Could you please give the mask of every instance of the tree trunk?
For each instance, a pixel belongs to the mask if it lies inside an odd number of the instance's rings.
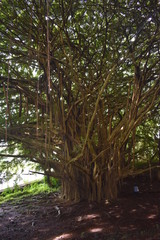
[[[116,200],[118,192],[118,181],[116,175],[117,175],[113,170],[109,172],[109,171],[106,172],[100,175],[95,179],[90,175],[90,176],[84,174],[78,170],[76,169],[72,170],[72,176],[66,180],[66,178],[62,183],[62,194],[64,198],[64,199],[77,202],[80,201],[86,201],[90,202],[94,201],[99,202],[107,200],[112,201],[112,200]]]

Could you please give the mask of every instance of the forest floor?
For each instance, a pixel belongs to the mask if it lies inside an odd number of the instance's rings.
[[[58,193],[47,194],[43,194],[17,201],[4,203],[0,205],[0,240],[66,240],[71,239],[78,240],[82,239],[87,240],[134,240],[160,240],[160,182],[156,181],[151,185],[149,182],[141,178],[136,182],[139,188],[140,192],[136,194],[133,192],[134,180],[126,182],[128,183],[123,186],[121,193],[116,201],[111,203],[106,202],[101,204],[83,202],[76,204],[62,201]]]

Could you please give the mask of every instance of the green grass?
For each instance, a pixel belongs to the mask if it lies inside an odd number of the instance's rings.
[[[53,187],[49,187],[45,180],[41,180],[43,181],[37,181],[31,184],[29,184],[22,188],[17,186],[13,187],[15,188],[13,189],[8,188],[3,191],[0,195],[0,204],[5,203],[3,202],[14,201],[18,201],[26,197],[32,196],[40,194],[46,194],[55,192],[59,191],[59,184],[57,180],[54,180],[53,183]]]

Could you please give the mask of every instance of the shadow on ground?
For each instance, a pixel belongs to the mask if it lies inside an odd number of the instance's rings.
[[[144,187],[144,183],[139,184],[140,194],[134,194],[132,183],[125,187],[121,194],[116,202],[112,203],[107,202],[102,204],[81,202],[82,203],[76,204],[66,203],[62,202],[58,194],[39,195],[32,198],[33,199],[27,198],[16,203],[5,203],[0,206],[0,240],[6,240],[56,240],[65,239],[63,240],[73,239],[77,240],[82,239],[89,240],[91,239],[104,240],[122,240],[126,239],[137,240],[143,239],[148,240],[156,240],[160,239],[160,194],[159,190],[160,184],[159,182],[155,182],[152,187]]]

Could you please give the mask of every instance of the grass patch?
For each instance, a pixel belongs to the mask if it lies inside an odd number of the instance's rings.
[[[23,187],[15,186],[14,189],[12,189],[8,188],[3,191],[0,195],[0,204],[5,203],[3,202],[14,201],[19,201],[19,200],[29,196],[33,196],[39,194],[46,194],[55,192],[59,191],[59,184],[57,180],[54,180],[54,186],[53,184],[51,188],[46,182],[45,179],[41,181],[37,181],[33,183],[27,185]]]

